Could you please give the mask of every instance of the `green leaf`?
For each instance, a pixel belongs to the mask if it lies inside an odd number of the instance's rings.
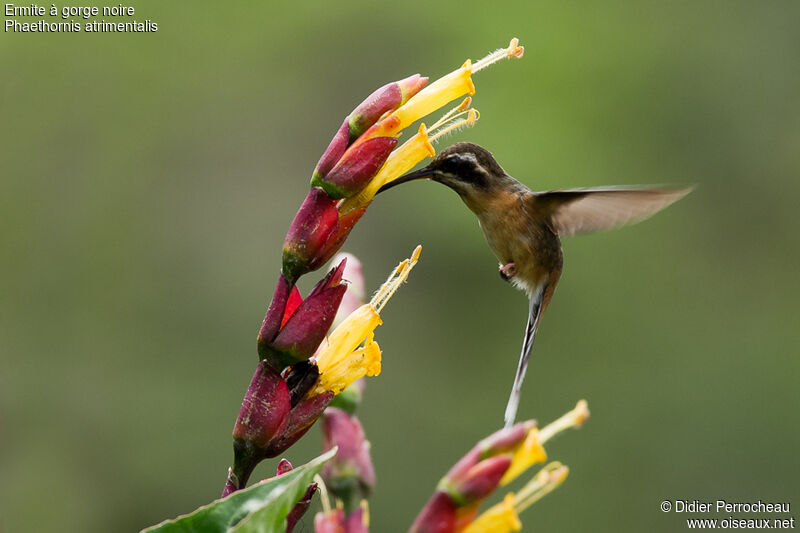
[[[308,486],[326,461],[336,454],[335,448],[286,474],[263,481],[248,488],[233,493],[226,498],[217,500],[190,513],[145,529],[141,533],[255,533],[284,533],[286,528],[285,520],[287,515],[304,494]]]

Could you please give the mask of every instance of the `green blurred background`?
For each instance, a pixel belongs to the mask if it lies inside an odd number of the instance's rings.
[[[583,430],[560,437],[548,450],[573,469],[565,486],[523,515],[526,529],[554,531],[683,531],[685,516],[659,512],[661,499],[759,499],[799,503],[798,355],[800,140],[800,3],[787,1],[441,3],[295,2],[290,4],[135,1],[136,18],[157,21],[157,34],[1,34],[0,100],[2,163],[0,186],[0,531],[132,531],[193,509],[219,496],[232,455],[230,432],[256,361],[255,336],[275,282],[283,236],[307,189],[310,172],[344,116],[378,85],[417,72],[436,77],[519,36],[527,55],[475,75],[480,123],[441,142],[470,140],[489,147],[508,171],[535,189],[633,183],[698,182],[696,192],[648,222],[630,228],[565,241],[565,272],[537,339],[520,415],[548,422],[586,397],[594,414]],[[369,381],[361,417],[371,441],[379,482],[371,503],[373,531],[405,531],[445,470],[475,441],[499,427],[520,344],[527,303],[522,295],[504,284],[474,219],[453,193],[433,183],[413,183],[378,198],[345,247],[363,260],[370,291],[420,242],[424,256],[408,283],[388,305],[376,336],[384,351],[383,374]],[[320,452],[317,428],[286,455],[300,464]],[[256,471],[263,478],[274,470],[273,460]]]

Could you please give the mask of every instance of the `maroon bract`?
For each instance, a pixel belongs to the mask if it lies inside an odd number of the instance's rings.
[[[287,516],[286,521],[286,533],[292,533],[297,523],[304,515],[309,508],[314,495],[317,491],[318,487],[317,483],[312,483],[307,489],[304,495],[294,506]]]
[[[349,118],[345,118],[342,124],[334,136],[329,145],[321,157],[313,173],[313,176],[325,176],[341,157],[350,142],[350,125]]]
[[[307,432],[325,409],[333,397],[332,392],[312,396],[306,395],[296,405],[292,405],[290,385],[265,361],[261,361],[258,366],[249,386],[233,431],[234,445],[234,463],[228,474],[223,497],[245,486],[255,466],[264,459],[278,456]],[[291,464],[284,459],[278,466],[278,474],[291,470]]]
[[[386,160],[399,141],[394,137],[376,137],[363,143],[351,150],[346,151],[343,156],[325,177],[312,179],[312,185],[321,187],[333,199],[347,198],[358,193],[369,183]]]
[[[312,175],[310,191],[297,213],[287,233],[283,248],[282,272],[292,286],[300,276],[319,268],[338,251],[355,223],[363,213],[363,209],[349,210],[340,214],[336,201],[354,196],[363,190],[384,164],[398,142],[395,134],[374,136],[356,141],[372,126],[379,122],[389,112],[398,109],[425,86],[427,79],[416,74],[402,80],[385,85],[372,93],[345,119],[320,159]]]
[[[428,81],[428,77],[422,77],[417,73],[402,80],[384,85],[371,94],[351,113],[346,121],[349,123],[350,142],[354,141],[387,112],[396,109],[423,88]]]
[[[385,161],[398,142],[394,136],[383,136],[374,138],[350,150],[346,149],[368,129],[377,122],[388,112],[395,110],[423,88],[428,79],[416,74],[400,81],[387,84],[373,92],[346,118],[320,159],[312,175],[311,186],[322,187],[332,199],[347,198],[359,192],[372,178]]]
[[[410,530],[411,533],[455,533],[458,516],[458,507],[451,497],[447,494],[437,490],[419,514],[416,519]]]
[[[289,390],[285,381],[266,362],[262,361],[257,368],[246,393],[233,432],[234,439],[248,442],[256,448],[264,448],[277,437],[283,434],[288,424],[288,417],[290,409],[290,401]]]
[[[289,416],[289,420],[285,431],[282,437],[272,442],[266,451],[266,457],[274,457],[282,453],[304,435],[316,421],[334,397],[334,393],[329,391],[322,394],[305,399],[296,406],[291,409]]]
[[[279,371],[288,366],[307,360],[317,349],[327,333],[333,321],[347,286],[341,282],[345,263],[344,259],[337,267],[333,269],[314,287],[304,301],[295,287],[290,288],[290,283],[281,273],[273,300],[265,316],[258,338],[259,355],[275,369]]]
[[[339,215],[335,201],[320,187],[313,187],[302,204],[288,230],[283,247],[282,272],[292,286],[299,277],[322,266],[338,249],[334,250],[330,249],[338,230]]]

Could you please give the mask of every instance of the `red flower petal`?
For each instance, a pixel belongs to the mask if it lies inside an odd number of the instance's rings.
[[[280,328],[283,328],[288,320],[303,301],[303,300],[296,286],[294,286],[289,296],[284,313],[281,321]]]

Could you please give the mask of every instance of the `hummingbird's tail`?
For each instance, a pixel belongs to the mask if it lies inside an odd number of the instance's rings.
[[[538,323],[542,312],[544,296],[546,293],[547,283],[542,283],[529,294],[529,312],[525,330],[522,348],[514,381],[511,392],[504,415],[505,427],[508,428],[514,424],[520,401],[521,395],[521,389],[525,376]]]

